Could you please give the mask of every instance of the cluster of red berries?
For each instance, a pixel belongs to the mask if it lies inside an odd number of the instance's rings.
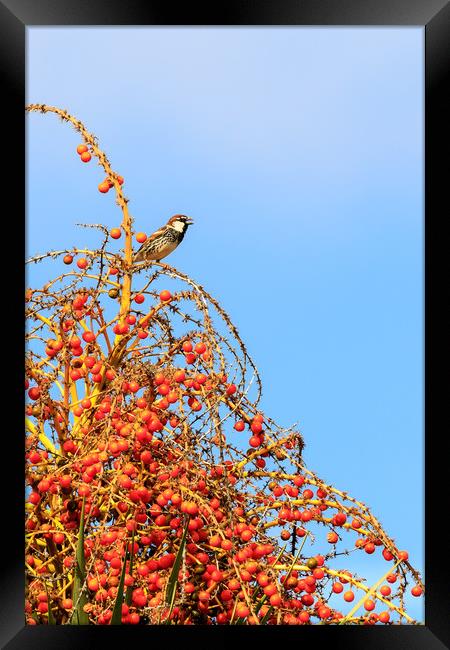
[[[76,149],[77,153],[80,157],[81,161],[85,163],[89,162],[92,158],[91,154],[86,144],[81,144]],[[115,185],[111,178],[105,178],[98,186],[98,190],[102,193],[106,193]],[[121,186],[124,182],[124,178],[118,174],[117,180]]]
[[[107,193],[113,186],[114,188],[114,182],[109,178],[105,178],[98,186],[98,190],[102,193]],[[124,184],[124,179],[122,176],[118,176],[117,179],[120,185]]]
[[[80,144],[77,148],[77,152],[80,157],[81,161],[86,163],[90,161],[92,157],[86,144]]]

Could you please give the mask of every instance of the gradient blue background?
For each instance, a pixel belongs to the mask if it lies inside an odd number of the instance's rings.
[[[283,426],[297,421],[307,443],[304,455],[307,465],[325,479],[369,505],[401,548],[408,548],[413,565],[423,571],[423,446],[424,440],[423,363],[423,116],[423,28],[28,28],[27,102],[49,103],[69,110],[97,135],[114,168],[126,178],[125,191],[137,230],[152,231],[178,211],[196,218],[183,244],[168,261],[203,284],[230,314],[263,376],[263,409]],[[27,118],[27,254],[98,242],[98,233],[75,228],[77,221],[117,226],[121,217],[111,194],[101,196],[96,186],[104,177],[96,163],[81,164],[74,150],[81,140],[73,130],[51,115],[30,114]],[[369,557],[359,557],[362,574],[375,580],[381,575]],[[35,265],[29,273],[29,283],[47,279],[43,268]],[[413,600],[411,614],[423,618],[422,601]]]

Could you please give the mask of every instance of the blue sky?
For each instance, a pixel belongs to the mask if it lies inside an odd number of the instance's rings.
[[[28,27],[27,102],[47,103],[67,109],[97,135],[113,166],[126,180],[125,191],[136,228],[150,233],[178,211],[196,219],[182,245],[168,261],[203,284],[230,314],[263,376],[263,409],[283,426],[298,422],[306,442],[304,457],[308,466],[328,481],[368,504],[401,548],[408,548],[413,564],[423,571],[423,450],[424,428],[423,377],[423,200],[423,28],[60,28]],[[27,254],[98,242],[96,233],[75,228],[77,221],[118,225],[120,215],[112,196],[98,193],[97,184],[104,178],[96,164],[81,164],[74,150],[80,141],[75,132],[52,115],[27,116]],[[45,270],[35,266],[29,279],[38,282]],[[420,617],[420,603],[414,602],[415,614]]]

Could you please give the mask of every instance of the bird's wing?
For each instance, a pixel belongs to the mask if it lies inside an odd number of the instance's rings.
[[[140,261],[140,259],[145,250],[148,249],[149,243],[157,238],[163,234],[165,229],[166,229],[166,225],[162,226],[148,237],[141,245],[134,255],[134,261]]]
[[[166,227],[165,225],[164,225],[157,230],[148,237],[141,245],[137,252],[137,254],[143,249],[147,248],[149,243],[150,242],[154,240],[163,234]]]
[[[165,231],[166,227],[166,225],[164,225],[157,230],[148,237],[145,243],[149,241],[151,241],[160,236]]]

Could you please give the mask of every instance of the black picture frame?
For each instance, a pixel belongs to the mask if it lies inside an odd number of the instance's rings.
[[[344,648],[399,648],[436,650],[450,647],[447,544],[443,529],[448,458],[440,441],[441,429],[445,440],[447,384],[449,353],[444,331],[447,323],[440,309],[446,296],[438,284],[445,275],[448,252],[442,228],[446,214],[444,210],[448,168],[441,153],[448,153],[448,108],[445,79],[449,69],[450,5],[447,0],[265,0],[202,4],[177,6],[159,1],[68,0],[0,0],[0,64],[2,83],[2,145],[6,170],[2,179],[3,234],[4,252],[15,251],[12,261],[3,265],[4,348],[14,353],[12,363],[4,362],[4,375],[8,378],[3,400],[5,417],[2,434],[4,471],[11,469],[11,475],[3,481],[2,539],[6,542],[1,569],[1,643],[5,650],[40,648],[47,650],[66,648],[91,648],[124,642],[154,644],[161,641],[171,647],[181,643],[200,648],[226,646],[236,641],[255,644],[264,642],[312,644],[327,642]],[[114,627],[24,626],[23,453],[21,427],[23,408],[23,390],[16,383],[22,375],[24,330],[17,323],[23,323],[23,304],[24,270],[20,250],[25,237],[25,160],[24,106],[25,102],[25,28],[34,25],[200,25],[205,26],[224,25],[423,26],[425,31],[425,438],[425,514],[426,592],[424,626],[306,626],[291,628],[287,626],[161,627]],[[408,498],[407,484],[397,494],[399,499]]]

